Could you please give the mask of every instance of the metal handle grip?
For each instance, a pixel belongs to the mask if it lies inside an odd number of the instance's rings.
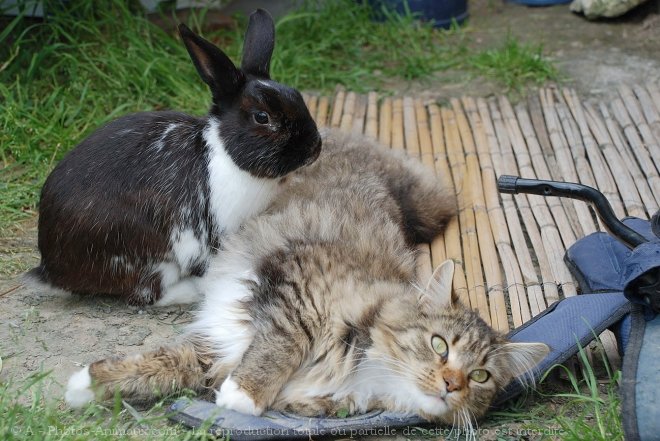
[[[644,237],[621,222],[615,215],[609,203],[603,194],[591,187],[582,184],[520,178],[516,176],[503,175],[498,178],[497,186],[500,192],[512,194],[525,193],[546,196],[566,197],[581,200],[591,204],[607,229],[616,237],[632,249],[647,241]]]

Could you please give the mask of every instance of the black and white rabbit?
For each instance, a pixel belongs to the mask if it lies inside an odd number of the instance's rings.
[[[211,254],[219,247],[222,235],[236,230],[248,218],[264,209],[282,187],[285,174],[314,161],[320,153],[322,139],[299,91],[270,80],[269,67],[274,44],[274,24],[267,11],[257,10],[249,18],[241,67],[237,68],[221,50],[180,24],[179,32],[199,74],[212,91],[212,106],[208,115],[202,118],[170,111],[137,113],[114,120],[87,137],[59,163],[47,179],[41,192],[38,242],[42,261],[30,274],[42,281],[71,292],[122,295],[132,304],[157,304],[186,303],[196,299],[195,278],[204,274]]]

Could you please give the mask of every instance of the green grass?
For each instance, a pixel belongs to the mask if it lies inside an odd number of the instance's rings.
[[[210,424],[196,430],[190,430],[182,426],[167,423],[168,412],[166,402],[162,401],[146,411],[139,411],[123,401],[118,395],[109,408],[94,404],[81,412],[66,409],[52,400],[48,400],[48,373],[40,373],[31,376],[21,382],[21,387],[15,388],[10,384],[0,384],[0,439],[7,441],[35,440],[46,441],[79,441],[92,439],[100,441],[121,440],[160,440],[204,441],[215,439],[207,433]]]
[[[40,187],[55,163],[93,129],[122,114],[138,111],[171,108],[197,114],[204,113],[210,102],[205,85],[198,78],[183,46],[176,36],[167,33],[145,19],[135,1],[114,0],[106,2],[72,0],[65,11],[57,7],[45,22],[19,18],[0,21],[0,81],[0,195],[0,233],[24,219],[34,216]],[[372,21],[369,9],[351,0],[329,0],[319,5],[308,1],[299,10],[284,17],[277,24],[277,43],[272,65],[272,77],[303,90],[331,91],[337,83],[357,91],[380,90],[386,80],[411,80],[428,78],[435,72],[456,68],[473,75],[485,75],[501,81],[505,89],[517,89],[528,82],[554,78],[555,72],[538,50],[509,40],[502,49],[476,53],[469,50],[469,34],[461,30],[439,31],[415,21],[412,16],[387,15],[384,24]],[[234,30],[220,31],[206,36],[218,44],[236,61],[239,57],[246,20],[243,16]],[[203,12],[188,19],[195,30],[203,21]]]
[[[277,28],[278,47],[274,55],[273,74],[276,78],[302,89],[312,89],[329,90],[339,83],[352,90],[361,91],[378,89],[384,78],[401,78],[408,80],[426,77],[437,71],[460,65],[466,48],[463,35],[459,30],[438,31],[429,26],[416,22],[411,15],[403,16],[387,14],[385,24],[372,21],[370,9],[349,1],[328,1],[319,9],[305,5],[300,12],[289,15],[279,22]]]
[[[556,79],[558,75],[556,68],[543,57],[542,46],[523,44],[509,35],[501,46],[480,52],[469,57],[469,64],[480,74],[498,81],[510,90],[519,91],[523,85],[532,84],[541,84],[547,81]]]
[[[582,382],[578,381],[576,377],[570,371],[566,371],[571,384],[571,392],[554,394],[555,396],[567,399],[568,406],[557,415],[557,422],[565,434],[563,439],[569,441],[585,440],[604,441],[623,439],[623,430],[620,415],[620,400],[615,386],[619,384],[621,372],[619,371],[613,373],[610,369],[607,360],[603,359],[609,381],[604,390],[587,358],[585,351],[580,348],[579,357],[582,368],[581,374]],[[575,408],[585,410],[582,412],[574,412]],[[557,368],[566,370],[565,366]]]
[[[577,374],[561,365],[554,366],[545,376],[539,385],[538,390],[527,397],[523,397],[512,403],[509,409],[492,413],[483,428],[492,432],[516,439],[558,439],[564,441],[615,441],[624,439],[620,410],[621,401],[618,392],[621,372],[611,370],[601,345],[597,348],[602,355],[599,363],[590,363],[584,350],[580,349],[578,356],[581,368]],[[551,380],[551,374],[561,371],[567,377],[564,381]],[[596,373],[595,364],[602,366],[603,372]]]
[[[4,98],[0,103],[0,157],[3,167],[0,171],[0,192],[4,195],[0,204],[0,229],[34,214],[39,188],[55,162],[94,128],[124,113],[161,108],[178,108],[200,113],[208,106],[208,100],[202,82],[190,79],[196,77],[184,49],[176,40],[140,17],[134,17],[121,1],[115,1],[108,9],[95,13],[87,8],[89,2],[74,3],[69,14],[57,15],[47,22],[32,24],[17,18],[0,35],[1,58],[0,93]]]

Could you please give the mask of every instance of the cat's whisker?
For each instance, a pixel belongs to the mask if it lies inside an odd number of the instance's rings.
[[[467,423],[465,419],[465,415],[462,408],[458,413],[458,414],[460,418],[459,430],[459,434],[466,433],[467,435]]]
[[[473,434],[473,438],[476,440],[477,439],[477,435],[479,431],[479,426],[478,421],[474,413],[470,408],[466,406],[466,408],[468,415],[470,419],[470,426]]]
[[[410,284],[413,288],[414,289],[419,292],[419,294],[423,295],[426,294],[426,290],[422,287],[419,285],[417,281],[412,281]]]
[[[398,360],[385,356],[378,356],[374,357],[370,357],[370,361],[380,361],[384,363],[389,367],[395,367],[403,369],[401,372],[413,373],[414,372],[410,366]]]
[[[452,436],[456,439],[458,440],[460,438],[462,430],[462,418],[460,413],[455,411],[453,414],[453,419],[452,428],[450,432],[450,436]],[[457,417],[458,419],[458,424],[457,421]]]
[[[384,370],[393,374],[400,378],[403,376],[405,376],[406,372],[404,372],[385,366],[380,366],[376,368],[371,366],[360,366],[352,373],[354,374],[365,371],[378,370]]]
[[[366,369],[387,369],[398,373],[403,375],[410,374],[415,374],[411,367],[403,363],[398,362],[394,359],[380,358],[373,358],[372,361],[381,361],[386,363],[377,367],[368,365],[361,364],[360,367]]]
[[[451,429],[449,433],[451,436],[451,434],[454,430],[456,425],[456,413],[452,413],[452,420]]]
[[[353,385],[363,384],[365,382],[370,381],[376,379],[386,378],[393,379],[397,379],[401,378],[397,376],[392,374],[378,374],[380,375],[375,375],[371,376],[368,378],[363,378],[356,382],[351,382],[352,386]]]
[[[386,356],[382,355],[378,357],[374,357],[375,360],[380,360],[393,365],[400,367],[409,372],[413,372],[411,367],[407,364],[399,360]]]
[[[479,317],[474,317],[472,321],[468,322],[461,332],[458,334],[456,335],[465,335],[468,329],[474,325],[479,319]]]
[[[384,378],[391,379],[398,379],[398,377],[393,375],[387,374],[382,374],[380,375],[375,375],[368,378],[363,378],[356,382],[352,382],[351,384],[354,385],[358,385],[377,379],[386,379]]]
[[[466,406],[462,408],[465,416],[466,424],[466,430],[468,439],[472,439],[476,440],[476,436],[477,432],[474,427],[473,424],[473,419],[470,411]]]

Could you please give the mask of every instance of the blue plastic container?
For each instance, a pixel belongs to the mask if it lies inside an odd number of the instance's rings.
[[[453,23],[462,24],[468,16],[467,0],[367,0],[367,2],[374,10],[376,18],[382,18],[381,12],[384,5],[389,10],[395,11],[401,14],[406,14],[406,2],[410,12],[416,15],[423,21],[431,22],[434,27],[449,29]]]

